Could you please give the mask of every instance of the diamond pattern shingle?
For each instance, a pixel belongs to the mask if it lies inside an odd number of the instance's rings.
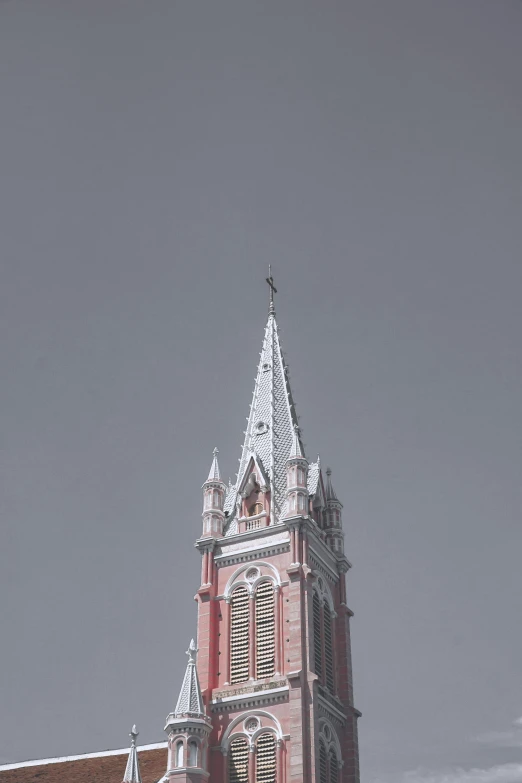
[[[275,314],[271,312],[267,321],[254,389],[238,474],[238,481],[240,481],[247,466],[251,454],[255,453],[262,463],[264,469],[270,480],[270,486],[273,493],[274,522],[280,518],[285,498],[286,482],[286,462],[291,450],[297,418],[288,378],[288,371],[283,357]],[[225,510],[229,512],[234,508],[236,490],[234,486],[227,495]],[[230,523],[226,535],[231,535],[235,528]],[[299,442],[300,449],[304,455],[301,442]]]

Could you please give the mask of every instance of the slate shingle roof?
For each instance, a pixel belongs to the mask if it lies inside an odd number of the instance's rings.
[[[270,480],[273,496],[275,521],[280,518],[286,492],[286,462],[291,450],[295,427],[298,422],[289,382],[288,370],[282,352],[276,319],[274,313],[270,312],[266,326],[254,390],[240,462],[236,487],[231,487],[227,494],[224,511],[233,512],[238,485],[242,479],[252,454],[256,454]],[[237,530],[230,524],[225,535],[230,535]],[[304,455],[301,442],[299,442],[300,452]]]

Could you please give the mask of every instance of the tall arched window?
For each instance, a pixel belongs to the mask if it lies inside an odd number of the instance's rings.
[[[188,746],[189,758],[188,765],[192,767],[198,766],[198,746],[195,740],[190,740]]]
[[[272,581],[264,581],[259,584],[256,591],[255,607],[256,639],[256,679],[273,676],[275,669],[275,633],[274,610],[274,589]]]
[[[335,696],[335,664],[334,647],[335,643],[332,612],[329,601],[325,593],[326,589],[319,579],[318,588],[314,587],[313,594],[313,615],[312,619],[313,631],[314,671],[318,676],[319,682]]]
[[[242,737],[238,737],[230,743],[229,758],[229,783],[248,783],[248,755],[249,751],[246,738]]]
[[[332,620],[331,611],[328,603],[325,599],[323,603],[323,618],[324,640],[325,664],[325,684],[329,691],[333,694],[335,689],[334,676],[334,658],[333,643]]]
[[[249,596],[246,587],[242,586],[235,590],[232,595],[231,602],[230,647],[230,663],[231,683],[240,683],[248,680],[249,676]]]
[[[179,740],[176,745],[176,752],[175,756],[176,760],[176,767],[183,767],[183,741]]]
[[[264,733],[259,736],[256,743],[256,783],[276,783],[276,753],[275,738],[272,733]]]
[[[323,679],[323,666],[322,643],[322,621],[321,602],[318,594],[315,589],[313,592],[313,617],[314,649],[314,671],[318,676],[321,683]]]

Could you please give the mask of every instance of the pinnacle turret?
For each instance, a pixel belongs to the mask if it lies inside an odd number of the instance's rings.
[[[219,451],[216,446],[213,451],[213,458],[211,466],[207,480],[207,482],[221,481],[221,478],[217,455]]]
[[[174,713],[174,717],[179,717],[189,714],[194,717],[205,716],[203,702],[196,667],[196,661],[197,649],[193,638],[187,651],[189,659],[178,699]]]
[[[331,478],[332,472],[329,466],[326,471],[327,480],[326,478],[325,494],[326,508],[324,512],[324,528],[326,536],[326,540],[331,549],[338,554],[343,554],[344,550],[344,536],[342,528],[342,504],[339,500],[333,487]]]
[[[219,466],[217,458],[218,449],[214,447],[213,454],[213,459],[208,477],[203,486],[204,499],[203,504],[203,537],[220,537],[223,533],[225,492],[227,488],[225,483],[221,478]]]
[[[299,427],[294,424],[291,450],[290,448],[289,460],[296,458],[304,459],[304,456],[300,440]]]
[[[206,715],[196,667],[197,648],[192,638],[187,652],[188,662],[175,710],[167,716],[165,730],[168,736],[168,764],[165,779],[171,783],[202,783],[208,779],[207,761],[208,741],[212,726],[211,720]]]
[[[128,759],[123,779],[123,783],[141,783],[141,778],[136,743],[138,732],[135,724],[133,726],[130,734],[131,740],[131,745]]]
[[[327,467],[326,472],[327,477],[325,491],[325,498],[327,502],[335,502],[339,503],[339,501],[334,490],[331,479],[332,471],[330,467]]]
[[[309,509],[308,474],[309,462],[304,456],[300,440],[298,424],[294,424],[292,442],[289,456],[286,462],[286,499],[284,517],[287,518],[298,516],[307,516]]]

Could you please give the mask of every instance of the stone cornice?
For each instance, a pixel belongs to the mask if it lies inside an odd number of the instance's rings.
[[[267,684],[277,686],[265,688],[258,686],[247,685],[243,688],[238,688],[227,691],[213,692],[221,694],[211,700],[209,705],[212,712],[226,712],[238,709],[249,709],[263,705],[276,703],[288,700],[289,686],[284,678],[280,681],[276,681]]]

